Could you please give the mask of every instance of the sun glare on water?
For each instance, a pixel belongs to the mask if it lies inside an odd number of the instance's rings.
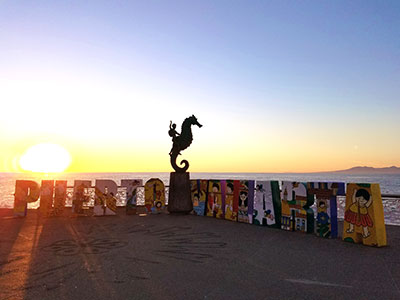
[[[45,173],[57,173],[62,172],[70,165],[71,161],[71,157],[69,153],[66,149],[61,146],[57,144],[44,143],[35,145],[27,149],[20,159],[19,163],[22,169],[26,171]]]

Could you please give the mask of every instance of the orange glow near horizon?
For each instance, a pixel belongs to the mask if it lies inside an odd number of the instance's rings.
[[[323,142],[317,139],[310,141],[305,145],[296,139],[279,140],[279,133],[267,138],[258,138],[264,133],[256,131],[245,139],[248,128],[239,133],[240,139],[236,138],[237,129],[230,131],[223,128],[224,136],[213,136],[212,126],[205,120],[203,128],[193,128],[194,139],[193,144],[178,157],[178,163],[183,159],[187,159],[190,164],[189,172],[265,173],[279,173],[292,172],[299,173],[341,170],[357,166],[386,167],[400,164],[397,153],[389,147],[385,148],[386,155],[382,155],[383,149],[375,149],[374,145],[365,145],[359,142],[356,148],[352,139],[342,138],[342,142],[335,147],[326,147]],[[132,139],[102,139],[88,135],[85,139],[57,138],[49,139],[44,143],[46,136],[32,136],[25,139],[16,140],[9,144],[8,149],[3,149],[3,164],[1,172],[77,173],[114,172],[172,172],[168,153],[172,144],[169,138],[163,130],[152,130],[151,140],[139,134]],[[275,140],[280,142],[270,142]]]

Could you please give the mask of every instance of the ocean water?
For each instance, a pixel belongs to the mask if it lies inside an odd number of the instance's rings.
[[[309,182],[326,181],[335,182],[376,183],[380,184],[382,194],[400,195],[400,174],[382,174],[360,175],[354,175],[331,173],[306,173],[302,174],[298,173],[190,173],[191,179],[228,179],[251,180],[268,180]],[[55,176],[49,176],[19,173],[0,173],[0,208],[12,208],[14,202],[15,180],[33,180],[38,182],[49,179],[60,180],[68,180],[68,186],[73,186],[74,180],[91,180],[93,186],[96,179],[107,179],[114,180],[119,186],[122,179],[142,179],[144,183],[151,178],[160,178],[168,187],[169,183],[169,173],[165,172],[158,173],[66,173]],[[400,196],[396,198],[389,198],[383,197],[383,201],[385,213],[385,222],[388,224],[400,225]],[[339,210],[338,214],[339,218],[343,216],[344,202],[344,196],[338,203]],[[122,192],[116,204],[123,205],[125,200]],[[39,200],[35,203],[29,204],[28,207],[35,208],[39,205]]]

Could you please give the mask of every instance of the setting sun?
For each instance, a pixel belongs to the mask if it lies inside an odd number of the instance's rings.
[[[55,173],[62,172],[70,165],[71,161],[71,157],[69,153],[66,149],[61,146],[57,144],[44,143],[42,144],[38,144],[31,147],[23,154],[19,161],[20,167],[26,171],[45,173]]]

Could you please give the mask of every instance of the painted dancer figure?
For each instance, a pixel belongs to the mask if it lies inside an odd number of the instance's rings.
[[[345,213],[345,219],[349,224],[349,228],[345,231],[348,233],[354,233],[354,225],[358,227],[362,225],[363,237],[365,238],[369,237],[371,234],[368,229],[368,227],[373,227],[373,222],[371,218],[368,213],[368,207],[370,207],[372,203],[372,198],[366,189],[361,189],[355,190],[352,199],[352,203],[348,209]]]

